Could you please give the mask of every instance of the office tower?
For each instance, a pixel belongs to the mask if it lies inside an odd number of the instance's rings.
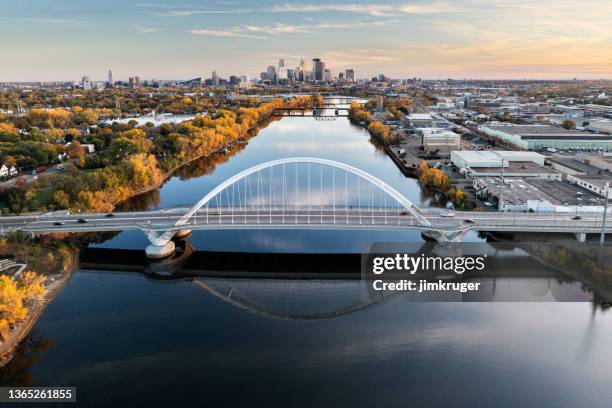
[[[276,67],[271,65],[272,66],[268,66],[267,71],[267,79],[271,81],[272,84],[276,84],[277,82],[277,76]]]
[[[284,67],[285,66],[284,61],[284,59],[280,59],[279,62],[278,66],[280,67]]]
[[[249,76],[250,75],[243,74],[245,75],[240,75],[241,83],[248,83],[250,79]]]
[[[81,85],[84,90],[88,90],[92,89],[92,84],[90,80],[89,76],[83,76],[82,78]]]
[[[352,69],[346,69],[346,80],[351,82],[355,82],[355,77],[354,70]]]
[[[322,81],[324,80],[325,70],[325,63],[318,58],[314,58],[316,59],[313,59],[313,64],[314,80],[317,81]]]
[[[216,70],[213,70],[212,75],[212,85],[215,86],[219,86],[219,78],[217,73]]]
[[[113,87],[114,84],[113,73],[111,69],[109,69],[108,72],[108,87]]]
[[[332,73],[330,69],[325,69],[324,74],[324,81],[327,82],[331,82],[332,80]]]

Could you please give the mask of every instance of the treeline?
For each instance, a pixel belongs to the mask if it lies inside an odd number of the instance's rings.
[[[472,203],[467,198],[466,193],[457,187],[451,185],[449,178],[445,172],[439,169],[429,166],[424,160],[419,166],[419,181],[422,186],[437,192],[443,194],[446,199],[463,209],[471,209]]]
[[[31,308],[36,302],[42,300],[46,292],[46,288],[44,284],[45,277],[32,271],[22,272],[16,280],[6,275],[0,275],[0,338],[5,342],[16,325],[27,318]]]
[[[146,125],[137,129],[133,124],[124,125],[100,126],[87,135],[73,140],[67,151],[74,165],[67,166],[68,174],[40,178],[25,188],[11,188],[0,192],[0,200],[3,204],[3,212],[17,213],[26,211],[68,209],[100,212],[111,211],[117,203],[132,196],[156,187],[174,170],[187,162],[219,150],[256,129],[263,120],[270,117],[274,109],[282,107],[300,107],[312,105],[317,98],[303,97],[287,101],[279,99],[253,107],[241,107],[232,110],[220,109],[211,114],[199,115],[195,119],[178,124],[164,124],[158,128]],[[94,144],[98,153],[86,155],[81,142]]]
[[[19,102],[27,110],[41,108],[39,109],[67,108],[71,110],[76,107],[86,107],[99,112],[104,111],[106,115],[117,117],[121,115],[142,115],[152,111],[174,113],[200,113],[215,110],[228,104],[227,99],[222,95],[217,95],[194,90],[174,89],[158,89],[144,88],[128,89],[119,88],[101,91],[95,90],[88,91],[80,90],[53,90],[43,89],[24,92],[18,90],[0,93],[0,109],[16,111]],[[240,102],[254,105],[258,102],[254,99]]]

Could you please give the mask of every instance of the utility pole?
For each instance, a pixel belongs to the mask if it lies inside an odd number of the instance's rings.
[[[602,227],[600,237],[600,246],[604,246],[606,227],[607,210],[608,204],[609,190],[610,184],[611,183],[607,182],[606,183],[604,191],[605,195],[604,202],[604,210],[602,223]]]
[[[498,206],[498,211],[500,212],[502,211],[503,199],[504,176],[504,159],[501,159],[501,182],[499,199]]]

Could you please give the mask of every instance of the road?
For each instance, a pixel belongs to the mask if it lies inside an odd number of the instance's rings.
[[[423,225],[410,213],[402,210],[355,208],[321,209],[317,207],[284,208],[252,207],[215,210],[203,208],[184,224],[176,225],[189,208],[184,207],[149,211],[133,212],[117,212],[110,216],[106,214],[69,214],[61,212],[0,217],[0,232],[20,230],[36,233],[118,231],[126,230],[165,231],[182,229],[287,228],[325,229],[354,228],[445,230],[455,230],[550,232],[595,233],[600,231],[603,217],[599,214],[582,214],[580,219],[574,219],[575,213],[558,214],[514,213],[455,211],[451,217],[447,211],[438,209],[421,209],[421,213],[432,225]],[[612,232],[612,222],[607,225],[607,232]]]

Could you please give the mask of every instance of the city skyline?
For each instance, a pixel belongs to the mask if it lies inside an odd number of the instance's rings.
[[[612,9],[612,4],[605,0],[531,2],[498,0],[431,1],[390,1],[372,4],[356,0],[351,1],[286,3],[270,0],[236,2],[218,1],[191,5],[173,1],[165,3],[143,3],[136,0],[121,1],[113,0],[100,4],[85,4],[68,1],[24,1],[17,3],[0,0],[4,15],[0,19],[0,34],[11,40],[3,44],[3,66],[0,71],[0,81],[76,81],[86,74],[94,80],[103,80],[112,66],[114,79],[123,80],[135,75],[153,79],[187,79],[200,76],[207,78],[214,69],[222,77],[246,74],[255,79],[266,66],[282,58],[290,69],[297,66],[302,58],[310,64],[313,58],[320,58],[335,74],[353,68],[360,79],[383,73],[394,78],[420,77],[426,79],[457,78],[500,79],[589,79],[612,78],[612,34],[606,24]]]

